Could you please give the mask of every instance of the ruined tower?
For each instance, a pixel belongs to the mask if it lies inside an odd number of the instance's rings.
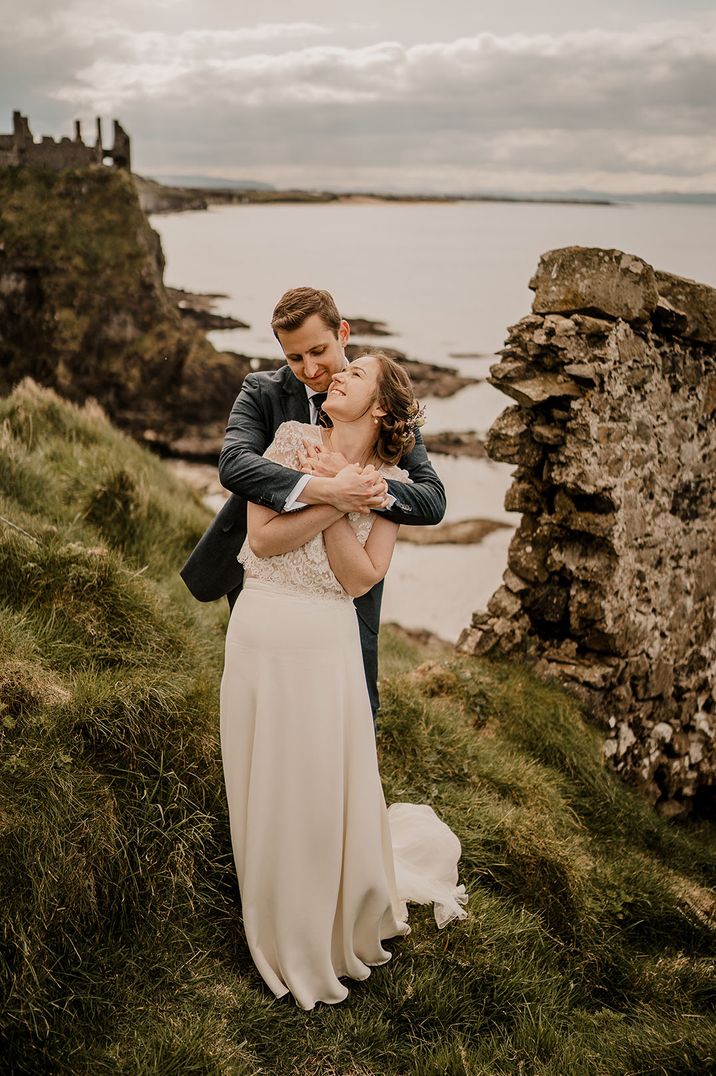
[[[17,110],[13,114],[13,133],[8,135],[0,135],[0,167],[29,165],[61,170],[101,165],[108,159],[112,161],[112,166],[129,171],[131,167],[130,138],[118,122],[114,120],[114,138],[112,148],[103,149],[101,123],[97,118],[97,135],[94,147],[83,143],[80,121],[75,121],[75,138],[64,137],[57,141],[49,136],[42,136],[41,141],[36,143],[29,127],[28,119]]]

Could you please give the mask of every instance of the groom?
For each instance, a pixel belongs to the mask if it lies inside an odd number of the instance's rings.
[[[275,307],[271,325],[288,361],[278,371],[247,374],[231,412],[219,461],[219,480],[232,494],[196,546],[180,573],[192,594],[200,601],[212,601],[226,594],[232,607],[243,585],[243,568],[236,559],[246,535],[246,501],[263,504],[278,512],[295,510],[310,504],[332,504],[342,512],[379,510],[397,524],[432,525],[439,523],[445,512],[445,491],[428,458],[419,430],[415,430],[416,444],[398,463],[410,474],[411,484],[385,479],[378,475],[345,475],[338,488],[325,480],[336,473],[345,461],[323,454],[314,460],[313,472],[308,475],[265,459],[262,455],[273,439],[278,427],[287,420],[316,423],[332,376],[347,365],[344,349],[351,331],[347,321],[342,320],[330,293],[302,286],[286,292]],[[377,683],[377,646],[383,581],[355,600],[366,678],[374,718],[379,706]]]

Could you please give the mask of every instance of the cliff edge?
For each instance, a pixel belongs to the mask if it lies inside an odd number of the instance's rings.
[[[120,426],[140,438],[170,440],[199,430],[223,433],[226,416],[249,365],[247,361],[215,351],[198,328],[184,320],[164,288],[162,244],[142,211],[132,177],[118,170],[88,169],[58,172],[28,167],[0,169],[0,393],[7,393],[27,375],[76,403],[94,397]]]

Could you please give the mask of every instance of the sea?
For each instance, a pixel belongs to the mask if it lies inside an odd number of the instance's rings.
[[[275,300],[288,288],[306,284],[331,291],[343,316],[384,322],[389,336],[353,338],[354,342],[397,347],[411,358],[451,367],[478,380],[448,399],[426,398],[426,432],[473,430],[484,434],[499,413],[513,402],[485,381],[509,326],[531,311],[532,294],[528,285],[543,252],[568,245],[611,247],[639,256],[655,267],[716,286],[716,206],[663,204],[606,205],[478,202],[434,203],[352,202],[344,203],[218,206],[202,211],[152,216],[151,223],[160,235],[166,260],[165,284],[195,292],[219,294],[214,310],[247,321],[249,329],[209,333],[213,345],[257,357],[282,357],[269,325]],[[420,546],[399,541],[385,584],[382,620],[433,633],[453,643],[499,585],[518,516],[502,506],[514,468],[497,462],[438,455],[433,461],[448,491],[447,520],[490,519],[504,524],[476,544]]]

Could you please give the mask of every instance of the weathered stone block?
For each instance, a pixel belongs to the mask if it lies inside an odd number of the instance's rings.
[[[578,637],[589,627],[603,624],[604,612],[603,608],[604,594],[603,590],[593,586],[575,585],[572,590],[570,605],[570,623],[574,634]]]
[[[616,519],[611,513],[605,513],[580,509],[571,497],[563,489],[557,489],[554,501],[554,519],[565,528],[594,535],[600,537],[608,537],[614,530]]]
[[[600,445],[604,445],[622,442],[628,433],[628,427],[625,423],[617,422],[619,423],[601,424],[596,428],[596,437]]]
[[[528,314],[507,329],[507,348],[503,350],[507,351],[514,341],[518,341],[524,337],[529,336],[532,332],[541,328],[544,323],[544,318],[535,314]]]
[[[532,308],[535,313],[562,312],[598,312],[629,321],[644,321],[649,319],[657,304],[659,296],[653,268],[638,257],[616,250],[573,246],[549,251],[541,257],[538,268],[528,286],[536,292]]]
[[[487,453],[493,460],[533,467],[542,459],[543,451],[533,439],[518,407],[512,406],[501,413],[490,428],[486,442]]]
[[[609,686],[614,678],[614,671],[612,667],[598,662],[591,658],[585,658],[578,661],[565,661],[559,663],[559,673],[567,679],[576,681],[588,688],[603,690]]]
[[[550,314],[545,317],[545,325],[551,330],[555,337],[566,336],[572,336],[576,334],[577,329],[572,319],[556,314]]]
[[[609,334],[614,327],[614,322],[609,320],[581,314],[574,314],[570,319],[575,326],[579,334],[591,336],[605,336]]]
[[[562,397],[576,398],[582,395],[582,390],[576,382],[570,378],[559,374],[544,374],[521,381],[499,382],[496,386],[526,407],[532,407],[545,401]],[[487,378],[488,382],[493,383],[493,379]]]
[[[654,370],[646,368],[636,368],[625,372],[624,377],[625,384],[631,387],[639,387],[643,385],[654,376]]]
[[[564,443],[566,436],[564,429],[561,425],[550,426],[545,423],[536,422],[531,425],[530,431],[534,439],[539,442],[550,445],[556,445]]]
[[[489,612],[498,617],[511,617],[521,613],[522,608],[520,600],[513,592],[503,585],[493,594],[488,603],[488,608]]]
[[[686,317],[687,326],[682,335],[705,343],[716,343],[716,289],[688,278],[657,270],[655,274],[656,284],[659,295]]]
[[[457,651],[465,653],[474,654],[480,656],[487,654],[494,650],[498,644],[499,640],[495,632],[489,629],[486,630],[481,628],[470,628],[464,630],[461,634],[456,645]]]
[[[596,368],[593,364],[585,363],[568,363],[563,367],[564,373],[577,380],[584,380],[596,385],[597,379],[597,375]]]
[[[550,631],[559,626],[566,628],[566,623],[568,616],[570,592],[569,583],[566,579],[557,575],[553,575],[540,585],[532,587],[529,592],[523,595],[522,602],[533,626],[538,628],[545,627]]]
[[[703,394],[703,414],[705,418],[710,418],[716,410],[716,375],[709,375],[704,378],[701,386]]]
[[[526,481],[514,480],[505,495],[504,506],[507,511],[514,511],[524,513],[538,513],[543,506],[543,502],[534,486]]]
[[[673,690],[674,678],[674,668],[673,663],[660,659],[656,659],[651,666],[647,678],[646,692],[649,697],[655,697],[670,696]]]
[[[683,312],[674,308],[667,300],[660,296],[659,300],[652,316],[653,325],[657,331],[669,335],[677,336],[684,335],[688,327],[688,318]],[[657,276],[657,288],[658,286],[658,274]]]
[[[503,574],[503,582],[509,589],[515,593],[520,593],[530,588],[527,580],[523,579],[517,575],[509,568],[506,568]]]
[[[538,522],[539,517],[524,515],[511,540],[508,552],[508,565],[517,575],[533,583],[545,581],[549,574],[546,565],[547,557],[556,540],[556,529],[547,518]]]
[[[490,366],[491,383],[501,388],[503,382],[514,380],[520,380],[529,376],[530,366],[525,362],[512,359],[504,360]]]

